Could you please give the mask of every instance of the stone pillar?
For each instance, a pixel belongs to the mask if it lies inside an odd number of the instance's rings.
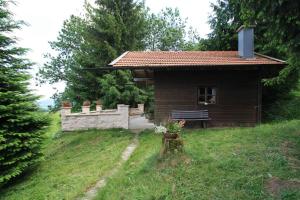
[[[120,121],[121,125],[122,128],[127,129],[129,128],[129,105],[119,104],[117,106],[118,113],[119,112],[121,117]]]
[[[71,113],[71,111],[72,107],[62,107],[61,110],[61,127],[62,131],[65,131],[66,129],[66,122],[67,120],[66,115],[72,114]]]
[[[99,112],[102,110],[102,105],[96,105],[96,111]]]
[[[62,107],[61,110],[61,116],[63,117],[69,114],[71,114],[71,111],[72,107]]]
[[[82,106],[82,113],[89,114],[90,112],[90,106]]]
[[[139,110],[143,113],[144,113],[144,104],[139,104],[137,105]]]

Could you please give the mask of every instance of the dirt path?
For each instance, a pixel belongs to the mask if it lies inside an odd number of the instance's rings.
[[[128,160],[138,145],[138,133],[136,133],[136,135],[131,144],[127,146],[125,150],[122,153],[121,159],[112,170],[111,170],[105,175],[100,178],[93,187],[89,188],[82,198],[76,198],[79,200],[91,200],[96,197],[97,193],[100,189],[106,185],[107,179],[114,175],[120,168],[124,162],[125,163]]]

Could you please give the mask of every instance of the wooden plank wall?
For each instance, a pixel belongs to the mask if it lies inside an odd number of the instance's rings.
[[[253,126],[258,122],[260,114],[259,106],[260,102],[259,87],[260,83],[259,78],[259,74],[257,70],[251,70],[243,71],[239,70],[199,71],[155,71],[154,74],[155,100],[155,119],[156,123],[164,122],[168,120],[171,110],[175,109],[180,110],[185,110],[208,109],[210,117],[213,118],[207,126]],[[215,86],[217,89],[217,103],[214,105],[198,105],[197,100],[197,90],[198,86]]]

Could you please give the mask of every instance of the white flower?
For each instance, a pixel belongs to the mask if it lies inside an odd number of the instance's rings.
[[[167,128],[161,125],[159,126],[155,126],[155,133],[159,134],[166,133],[167,132]]]

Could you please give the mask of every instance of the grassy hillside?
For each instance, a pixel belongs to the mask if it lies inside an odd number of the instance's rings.
[[[78,195],[86,191],[86,189],[95,183],[97,179],[107,172],[120,159],[121,153],[130,142],[133,135],[127,131],[117,129],[101,131],[97,130],[67,133],[63,134],[59,132],[60,128],[59,124],[60,120],[58,114],[52,115],[53,121],[52,125],[48,130],[46,137],[44,148],[44,161],[30,172],[19,179],[15,184],[3,189],[0,193],[0,199],[12,200],[21,199],[32,199],[36,200],[43,199],[73,199]]]
[[[97,199],[178,199],[270,199],[274,198],[289,199],[300,199],[300,184],[292,180],[300,178],[300,121],[292,121],[281,123],[264,125],[254,128],[215,129],[201,130],[188,130],[183,134],[186,152],[187,153],[163,159],[160,159],[158,155],[161,143],[161,136],[155,135],[150,132],[143,133],[140,137],[140,145],[123,169],[110,180],[105,188],[99,192]]]
[[[100,190],[96,199],[106,200],[159,199],[268,199],[300,199],[300,120],[293,120],[284,122],[262,125],[255,128],[236,128],[187,130],[182,134],[185,144],[185,153],[164,158],[158,157],[161,145],[161,135],[156,135],[151,131],[145,131],[139,137],[139,146],[128,161],[124,164],[116,174],[108,180],[108,184]],[[52,116],[54,124],[48,129],[44,146],[45,160],[30,172],[19,179],[16,183],[5,188],[0,191],[0,199],[73,199],[82,194],[102,176],[115,166],[120,159],[121,153],[132,140],[133,134],[128,131],[119,129],[107,130],[95,130],[67,133],[60,133],[59,117],[57,114]]]

